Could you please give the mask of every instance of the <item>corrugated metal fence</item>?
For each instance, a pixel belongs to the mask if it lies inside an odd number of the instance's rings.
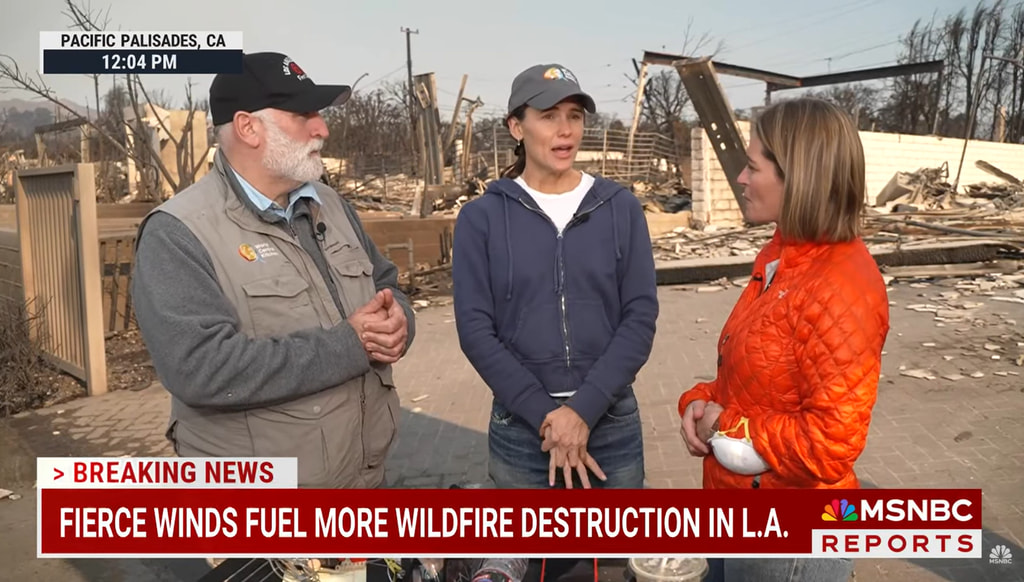
[[[24,295],[31,316],[41,315],[41,338],[47,356],[55,366],[83,380],[90,395],[107,392],[101,281],[94,169],[90,163],[18,171],[16,176],[17,218]]]

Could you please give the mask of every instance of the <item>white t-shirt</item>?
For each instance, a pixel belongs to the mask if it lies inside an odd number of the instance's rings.
[[[561,233],[577,211],[583,199],[595,182],[594,177],[586,173],[582,173],[580,183],[570,191],[558,194],[548,194],[539,192],[529,187],[520,176],[514,180],[536,201],[542,211],[549,216],[557,228],[559,233]]]

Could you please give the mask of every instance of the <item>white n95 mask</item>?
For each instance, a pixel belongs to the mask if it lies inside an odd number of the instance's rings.
[[[742,475],[755,475],[767,472],[770,468],[752,446],[752,441],[749,436],[748,419],[744,416],[735,427],[726,431],[718,431],[708,441],[718,462],[731,472]],[[736,438],[728,436],[728,434],[742,427],[745,434],[743,438]]]

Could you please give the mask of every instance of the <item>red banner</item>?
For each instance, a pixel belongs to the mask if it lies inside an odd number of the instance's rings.
[[[335,556],[379,557],[398,556],[548,556],[628,557],[648,555],[756,555],[896,557],[981,557],[981,490],[571,490],[342,490],[186,488],[40,489],[39,528],[39,557],[91,556],[244,557]]]

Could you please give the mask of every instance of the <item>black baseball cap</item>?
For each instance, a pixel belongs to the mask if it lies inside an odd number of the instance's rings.
[[[567,98],[575,96],[580,97],[586,110],[592,114],[597,110],[594,100],[582,90],[575,75],[568,69],[558,64],[539,64],[531,67],[517,75],[513,81],[508,107],[509,115],[516,109],[524,105],[543,110],[551,108]]]
[[[210,109],[213,126],[232,121],[236,112],[241,111],[251,112],[266,108],[273,108],[296,113],[309,113],[345,103],[351,96],[353,90],[347,85],[317,85],[289,56],[274,52],[243,54],[243,69],[241,73],[217,74],[210,87]]]

